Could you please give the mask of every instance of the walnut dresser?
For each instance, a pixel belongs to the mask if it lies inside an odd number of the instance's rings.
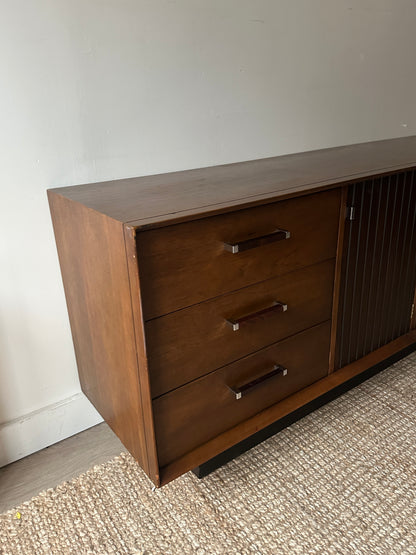
[[[416,137],[407,137],[181,172],[54,189],[48,193],[82,389],[157,487],[192,469],[199,468],[201,474],[261,440],[416,348],[414,308],[416,269]]]

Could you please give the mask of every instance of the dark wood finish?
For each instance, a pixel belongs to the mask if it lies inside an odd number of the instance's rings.
[[[416,166],[416,136],[399,138],[338,147],[232,164],[143,177],[61,188],[55,190],[64,196],[124,223],[130,223],[133,227],[142,228],[165,225],[195,219],[208,214],[215,214],[292,197],[360,180],[368,176],[374,176]]]
[[[336,367],[339,368],[363,356],[409,331],[411,314],[416,278],[416,189],[414,185],[414,171],[408,171],[375,180],[370,180],[350,186],[347,204],[355,209],[354,215],[352,220],[347,217],[341,290],[341,304],[338,331],[338,345]]]
[[[197,467],[211,458],[222,453],[239,442],[266,428],[273,423],[305,406],[311,402],[356,378],[375,366],[407,349],[411,352],[416,344],[416,331],[412,331],[407,334],[386,345],[355,362],[329,375],[315,383],[297,392],[240,424],[187,453],[161,469],[161,485],[168,483],[184,473]]]
[[[148,474],[149,469],[138,374],[129,278],[127,270],[123,226],[101,214],[52,192],[48,193],[58,251],[82,390],[128,449]]]
[[[82,389],[156,485],[162,485],[285,418],[305,410],[366,375],[369,369],[414,346],[416,337],[416,317],[410,318],[416,289],[416,136],[215,167],[48,191]],[[356,210],[351,222],[343,220],[346,200],[352,202]],[[286,312],[268,313],[275,301],[289,305]],[[287,230],[292,236],[274,243],[276,229]],[[277,364],[288,368],[288,375],[271,376]],[[225,244],[240,244],[239,254],[228,253]],[[234,319],[241,324],[237,333],[226,322]],[[247,394],[236,400],[236,392]]]
[[[333,301],[330,350],[329,367],[329,372],[333,372],[335,368],[335,360],[337,344],[338,319],[339,315],[339,302],[342,278],[342,270],[343,250],[345,225],[347,210],[348,187],[343,187],[341,195],[339,220],[337,248],[333,292]]]
[[[411,322],[410,329],[412,330],[416,328],[416,312],[415,308],[416,304],[416,288],[413,299],[413,302],[411,310]]]
[[[142,286],[146,293],[143,299],[144,318],[148,320],[245,286],[334,257],[336,252],[340,191],[333,190],[291,200],[164,228],[138,233],[137,238],[139,265],[142,277]],[[224,249],[224,242],[232,242],[236,238],[263,235],[277,228],[289,229],[291,235],[290,239],[262,246],[234,255]]]
[[[155,400],[153,404],[156,436],[160,464],[164,466],[191,450],[251,417],[282,399],[327,375],[330,334],[330,323],[326,322],[253,354],[223,368],[209,374]],[[287,375],[274,378],[273,383],[265,382],[242,399],[236,400],[233,392],[230,388],[259,378],[270,371],[276,364],[288,369]]]
[[[146,323],[146,334],[152,395],[156,397],[220,367],[289,336],[329,319],[331,315],[334,260],[330,260],[260,283],[150,321]],[[235,333],[227,323],[228,320],[269,305],[278,299],[288,304],[288,311],[268,315],[266,318],[246,323]]]
[[[257,432],[209,460],[201,464],[192,470],[198,478],[203,478],[230,461],[289,426],[331,401],[365,381],[410,354],[416,350],[416,343],[412,343],[407,347],[373,365],[359,374],[344,382],[316,398]]]

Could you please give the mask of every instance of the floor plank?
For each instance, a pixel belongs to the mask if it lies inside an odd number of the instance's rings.
[[[54,487],[63,481],[68,480],[84,472],[94,465],[103,463],[126,450],[119,440],[106,424],[102,423],[96,426],[31,455],[8,465],[0,469],[0,513],[12,508],[36,495],[42,490]]]

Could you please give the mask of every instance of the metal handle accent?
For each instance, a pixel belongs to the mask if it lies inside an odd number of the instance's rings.
[[[261,318],[271,313],[280,312],[285,312],[288,308],[287,304],[277,301],[271,306],[256,312],[249,314],[238,319],[230,319],[225,321],[231,326],[233,331],[238,331],[241,325],[248,322]]]
[[[289,231],[281,229],[275,229],[272,233],[265,235],[242,241],[235,243],[224,243],[224,249],[234,254],[254,248],[278,241],[288,239],[291,235]]]
[[[270,379],[278,375],[286,376],[288,372],[286,368],[280,365],[276,364],[273,368],[273,370],[262,376],[239,387],[229,387],[235,395],[236,400],[240,399],[250,391],[261,384]]]

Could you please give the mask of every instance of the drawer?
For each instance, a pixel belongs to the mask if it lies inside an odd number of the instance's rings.
[[[145,321],[237,289],[334,257],[336,252],[340,199],[340,189],[310,195],[266,205],[138,233],[136,238],[142,294],[143,310]],[[229,252],[232,245],[240,252]]]
[[[154,400],[153,404],[156,438],[160,466],[165,465],[203,443],[299,390],[327,375],[330,337],[330,322],[326,322],[282,341],[192,382]],[[244,391],[244,386],[259,379],[258,384]],[[237,400],[236,392],[239,388],[243,395]],[[287,369],[287,374],[283,375],[282,368]]]
[[[334,264],[333,259],[262,282],[147,322],[145,328],[152,396],[156,397],[218,368],[289,336],[327,320],[331,317]]]

